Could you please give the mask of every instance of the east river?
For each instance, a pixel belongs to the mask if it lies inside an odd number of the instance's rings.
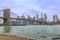
[[[60,25],[28,25],[24,26],[10,26],[11,28],[10,32],[6,34],[12,34],[15,35],[13,34],[20,36],[28,37],[35,38],[39,38],[41,36],[52,37],[56,37],[60,36]],[[0,29],[0,33],[3,33],[4,29],[5,26],[1,26]]]

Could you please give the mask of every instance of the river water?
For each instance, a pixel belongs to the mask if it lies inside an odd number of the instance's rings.
[[[10,33],[6,33],[9,34],[15,34],[21,36],[27,37],[38,38],[41,36],[52,37],[58,37],[59,34],[60,36],[60,25],[28,25],[26,26],[11,26],[10,25],[11,29]],[[0,33],[3,33],[4,29],[5,26],[1,26],[0,29]]]

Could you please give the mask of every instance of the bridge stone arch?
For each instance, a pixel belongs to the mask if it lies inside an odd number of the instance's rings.
[[[9,25],[10,23],[10,9],[4,9],[3,12],[4,17],[3,22],[4,25]]]

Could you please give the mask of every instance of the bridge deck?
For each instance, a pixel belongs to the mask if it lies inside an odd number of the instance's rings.
[[[29,21],[31,21],[42,22],[38,20],[28,19],[23,19],[19,18],[21,19],[17,18],[9,18],[11,19],[22,20]]]
[[[5,19],[5,17],[0,17],[0,19]]]
[[[21,19],[17,18],[9,18],[12,19],[20,20],[31,21],[40,22],[42,21],[30,19],[23,19],[19,18]],[[0,17],[0,19],[7,19],[4,17]]]

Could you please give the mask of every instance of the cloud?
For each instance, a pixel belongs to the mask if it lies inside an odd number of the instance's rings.
[[[60,7],[59,3],[60,5],[60,0],[0,0],[0,9],[10,8],[12,12],[13,12],[19,15],[24,15],[22,14],[27,15],[31,15],[32,16],[38,13],[40,15],[41,13],[45,13],[50,16],[48,16],[48,17],[54,15],[55,14],[59,15],[60,11]],[[51,18],[52,17],[50,17],[50,18]]]

